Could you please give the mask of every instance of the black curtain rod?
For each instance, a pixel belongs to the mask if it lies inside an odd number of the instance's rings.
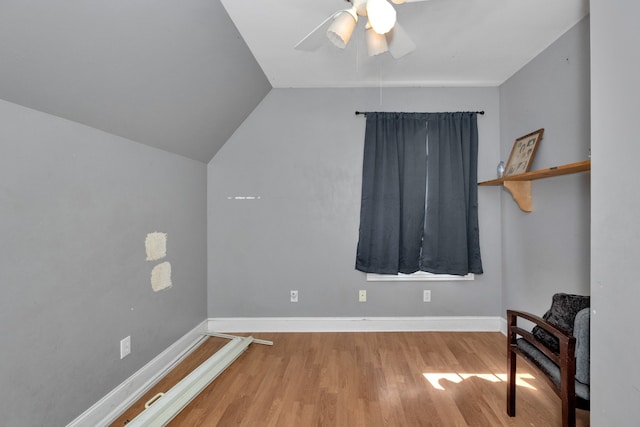
[[[366,116],[367,112],[355,111],[355,115],[362,115]],[[476,111],[477,114],[483,115],[486,113],[483,111]]]

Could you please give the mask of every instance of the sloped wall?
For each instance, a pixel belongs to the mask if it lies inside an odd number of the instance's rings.
[[[0,324],[2,347],[0,406],[1,424],[8,426],[62,426],[71,421],[203,320],[206,315],[206,200],[206,166],[201,163],[132,142],[88,127],[0,100],[0,269],[1,273]],[[173,288],[153,293],[150,281],[151,270],[158,262],[146,261],[145,236],[152,231],[167,232],[167,261],[171,262]],[[131,335],[132,354],[120,361],[119,341]]]

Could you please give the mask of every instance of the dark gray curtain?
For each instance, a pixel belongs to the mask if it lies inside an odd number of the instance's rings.
[[[477,184],[477,160],[478,148],[477,117],[476,113],[438,113],[429,115],[428,122],[427,193],[426,216],[423,236],[420,269],[431,273],[464,275],[468,273],[483,273],[479,243]]]
[[[356,268],[361,271],[388,274],[418,272],[424,222],[424,215],[426,171],[426,141],[427,131],[425,114],[391,113],[367,113],[364,150],[360,232],[356,262]]]
[[[412,273],[420,270],[442,274],[482,273],[479,245],[477,210],[477,113],[367,113],[364,152],[360,228],[356,262],[356,270],[385,274]]]

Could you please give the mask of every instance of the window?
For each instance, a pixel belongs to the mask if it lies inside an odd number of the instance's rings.
[[[391,275],[421,271],[457,275],[456,280],[470,273],[482,274],[482,266],[480,254],[477,208],[477,158],[478,142],[476,113],[367,113],[365,137],[359,238],[356,259],[356,269],[368,273]]]

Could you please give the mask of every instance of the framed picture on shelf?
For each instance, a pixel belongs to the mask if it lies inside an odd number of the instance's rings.
[[[539,144],[542,138],[544,129],[542,128],[516,139],[514,144],[508,161],[505,167],[504,176],[509,176],[521,174],[529,171]]]

